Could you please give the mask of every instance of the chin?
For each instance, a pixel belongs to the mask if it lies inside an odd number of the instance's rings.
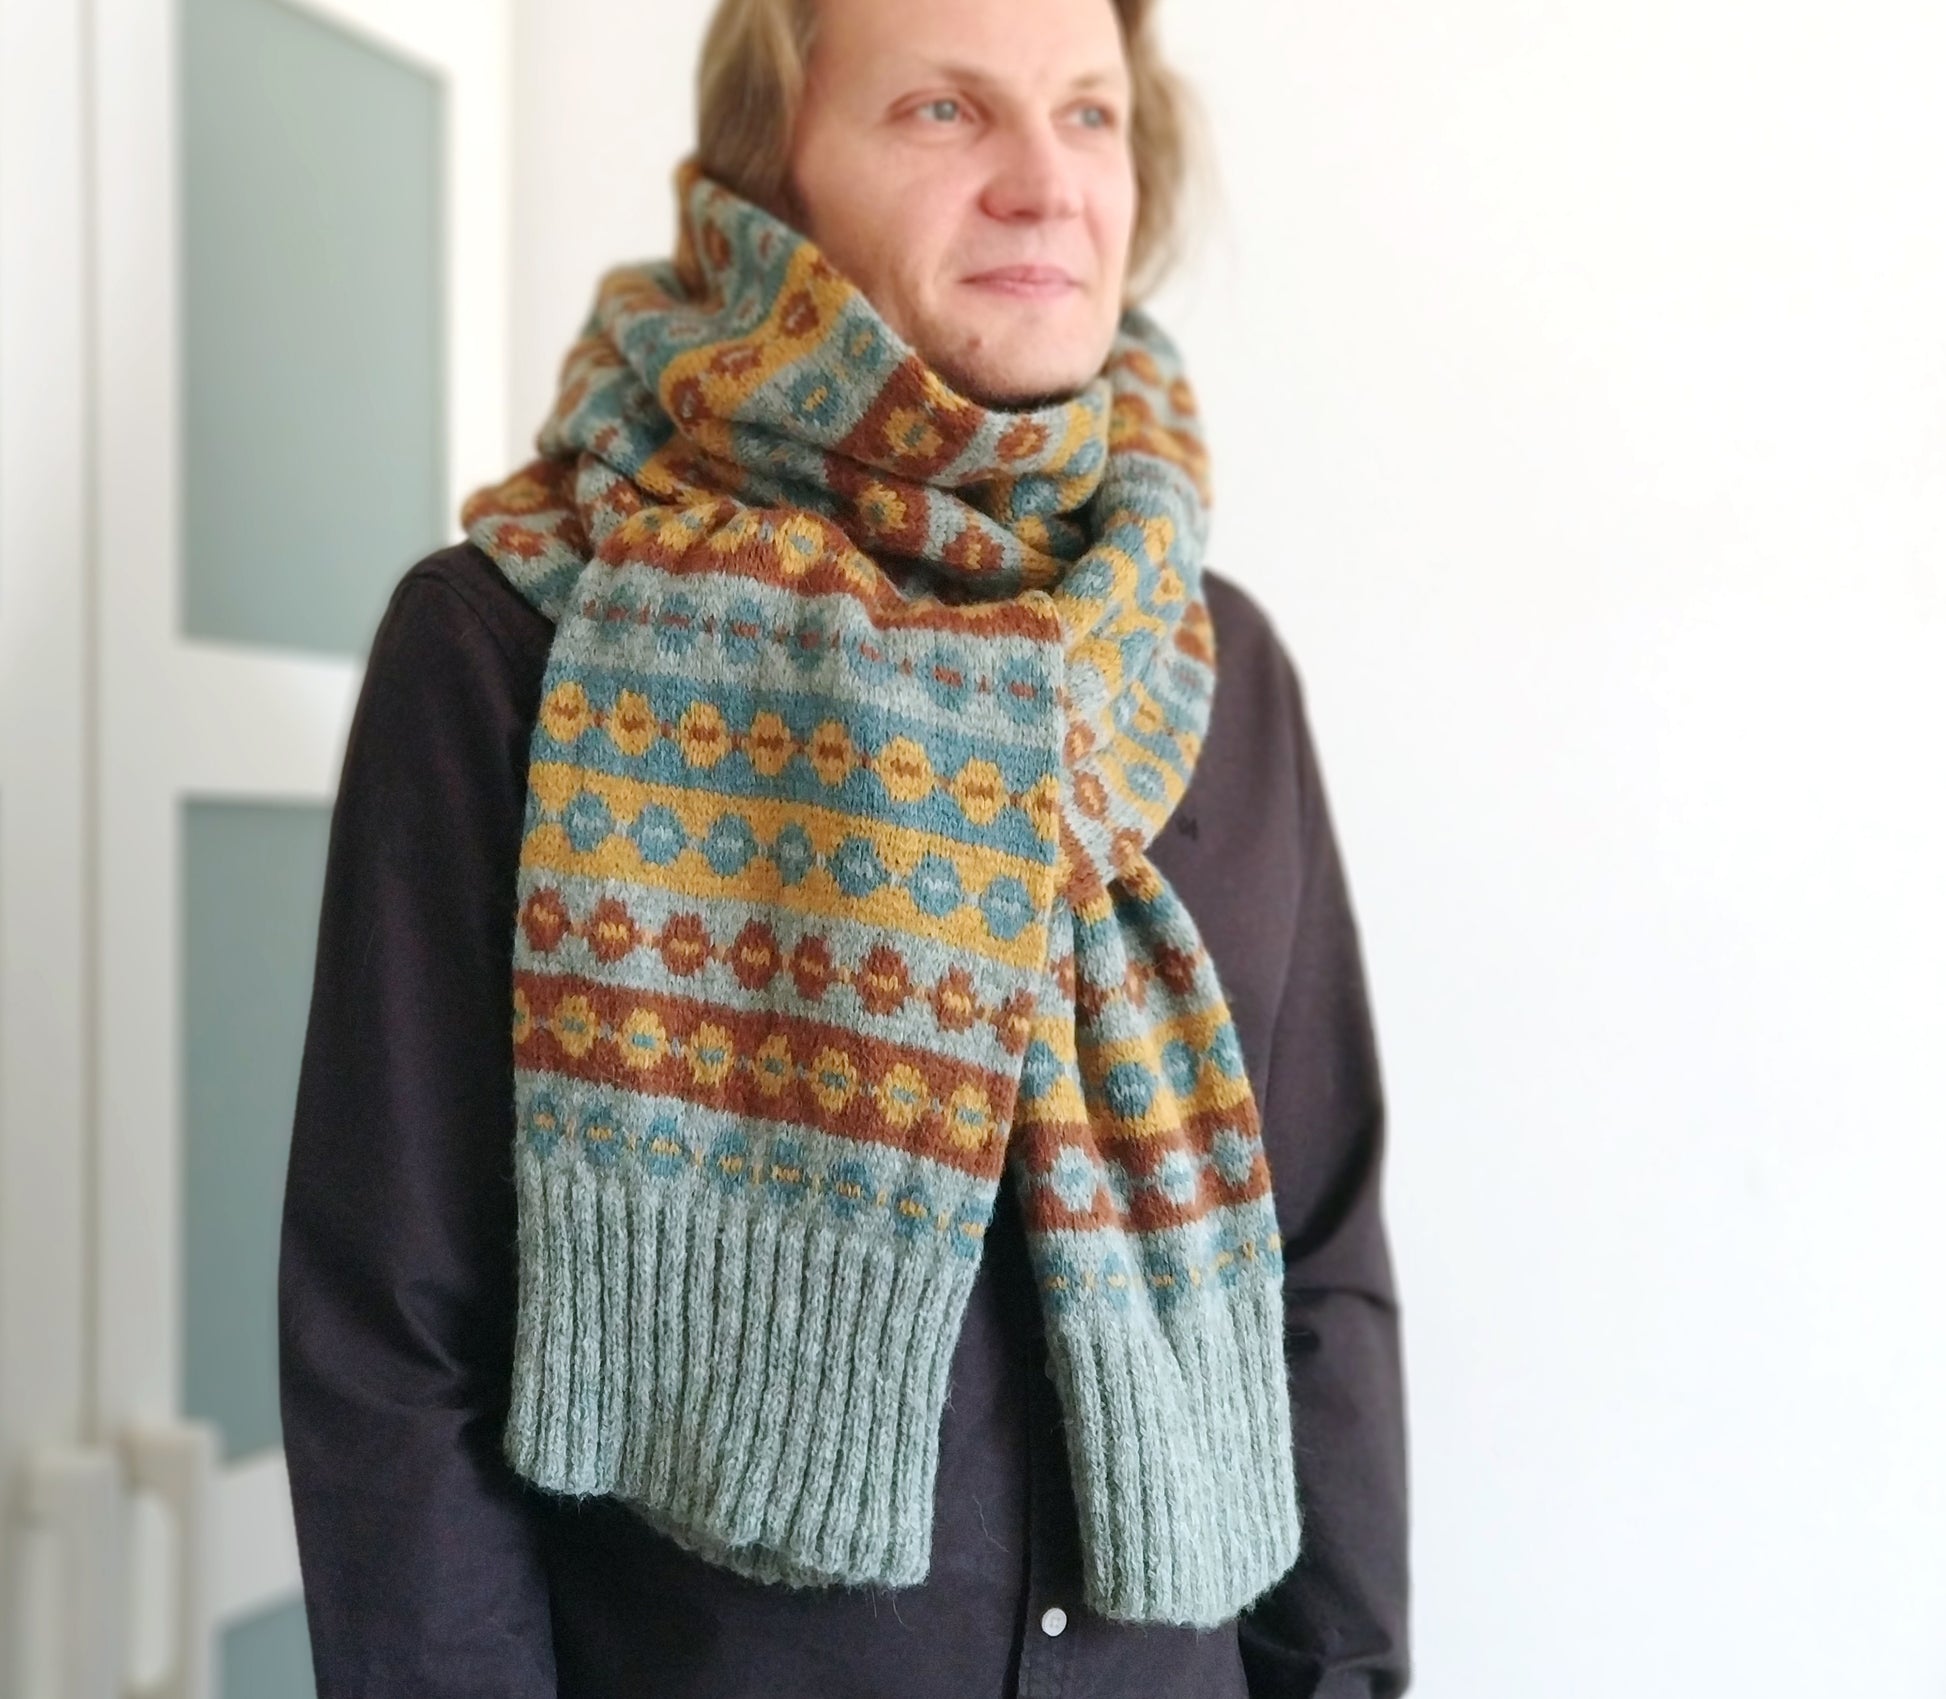
[[[1071,396],[1081,385],[1058,375],[1011,371],[976,370],[947,371],[943,373],[954,388],[971,400],[988,407],[1010,410],[1025,410]]]
[[[1070,302],[1056,309],[1030,305],[995,308],[983,302],[975,311],[936,315],[924,328],[932,333],[915,341],[922,355],[962,394],[985,405],[1017,410],[1070,397],[1099,374],[1112,346],[1115,324],[1102,324],[1098,303]]]
[[[994,342],[1005,351],[994,358],[983,357],[981,341],[962,353],[960,358],[939,364],[942,375],[968,397],[987,405],[1017,410],[1070,397],[1098,375],[1107,355],[1106,348],[1076,352],[1071,343],[1063,349],[1042,351],[1022,348],[997,337]]]
[[[984,397],[988,405],[1008,410],[1025,411],[1071,399],[1089,382],[1088,376],[1051,375],[1020,378],[994,389]]]

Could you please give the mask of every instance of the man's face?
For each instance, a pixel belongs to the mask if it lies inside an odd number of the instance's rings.
[[[1118,324],[1137,195],[1129,139],[1129,79],[1113,0],[817,0],[817,24],[791,160],[791,186],[804,229],[904,339],[956,389],[988,405],[1017,406],[1072,393],[1100,372]]]

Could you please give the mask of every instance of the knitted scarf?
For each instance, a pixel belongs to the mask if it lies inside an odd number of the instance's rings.
[[[1142,311],[1125,313],[1102,373],[1071,397],[1013,411],[977,404],[942,381],[808,238],[685,164],[679,172],[676,255],[605,273],[528,465],[464,502],[466,533],[555,625],[529,756],[512,983],[519,1275],[514,1377],[503,1450],[520,1476],[555,1492],[611,1495],[705,1560],[778,1585],[913,1585],[929,1573],[940,1421],[955,1344],[1004,1171],[1019,1196],[1078,1507],[1087,1605],[1118,1619],[1216,1626],[1291,1568],[1300,1542],[1283,1326],[1281,1245],[1252,1092],[1224,997],[1193,921],[1145,853],[1188,782],[1208,720],[1216,663],[1201,586],[1206,464],[1192,396],[1171,343]]]

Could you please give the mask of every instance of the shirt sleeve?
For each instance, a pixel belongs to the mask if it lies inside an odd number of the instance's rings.
[[[1292,958],[1276,1016],[1262,1123],[1285,1245],[1286,1328],[1302,1533],[1299,1561],[1238,1623],[1251,1699],[1395,1699],[1409,1684],[1406,1436],[1398,1301],[1382,1212],[1385,1108],[1358,932],[1298,678],[1279,654],[1298,755],[1299,903]]]
[[[281,1412],[318,1693],[328,1699],[554,1699],[556,1668],[535,1498],[498,1453],[508,1396],[516,1286],[510,972],[530,707],[502,642],[453,583],[419,570],[404,576],[376,633],[348,744],[331,829],[316,964],[284,1201],[279,1278]]]

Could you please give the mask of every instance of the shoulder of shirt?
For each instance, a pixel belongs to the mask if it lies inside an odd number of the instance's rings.
[[[471,542],[463,541],[429,552],[408,568],[395,585],[387,618],[408,598],[415,604],[415,620],[426,620],[428,636],[455,636],[467,629],[485,630],[513,672],[540,676],[554,633],[554,624],[525,599],[485,553]]]
[[[1252,697],[1262,690],[1290,693],[1296,712],[1302,713],[1302,690],[1299,671],[1268,612],[1256,598],[1235,581],[1208,567],[1202,577],[1204,596],[1213,627],[1219,691],[1227,676],[1233,687],[1247,683]]]

